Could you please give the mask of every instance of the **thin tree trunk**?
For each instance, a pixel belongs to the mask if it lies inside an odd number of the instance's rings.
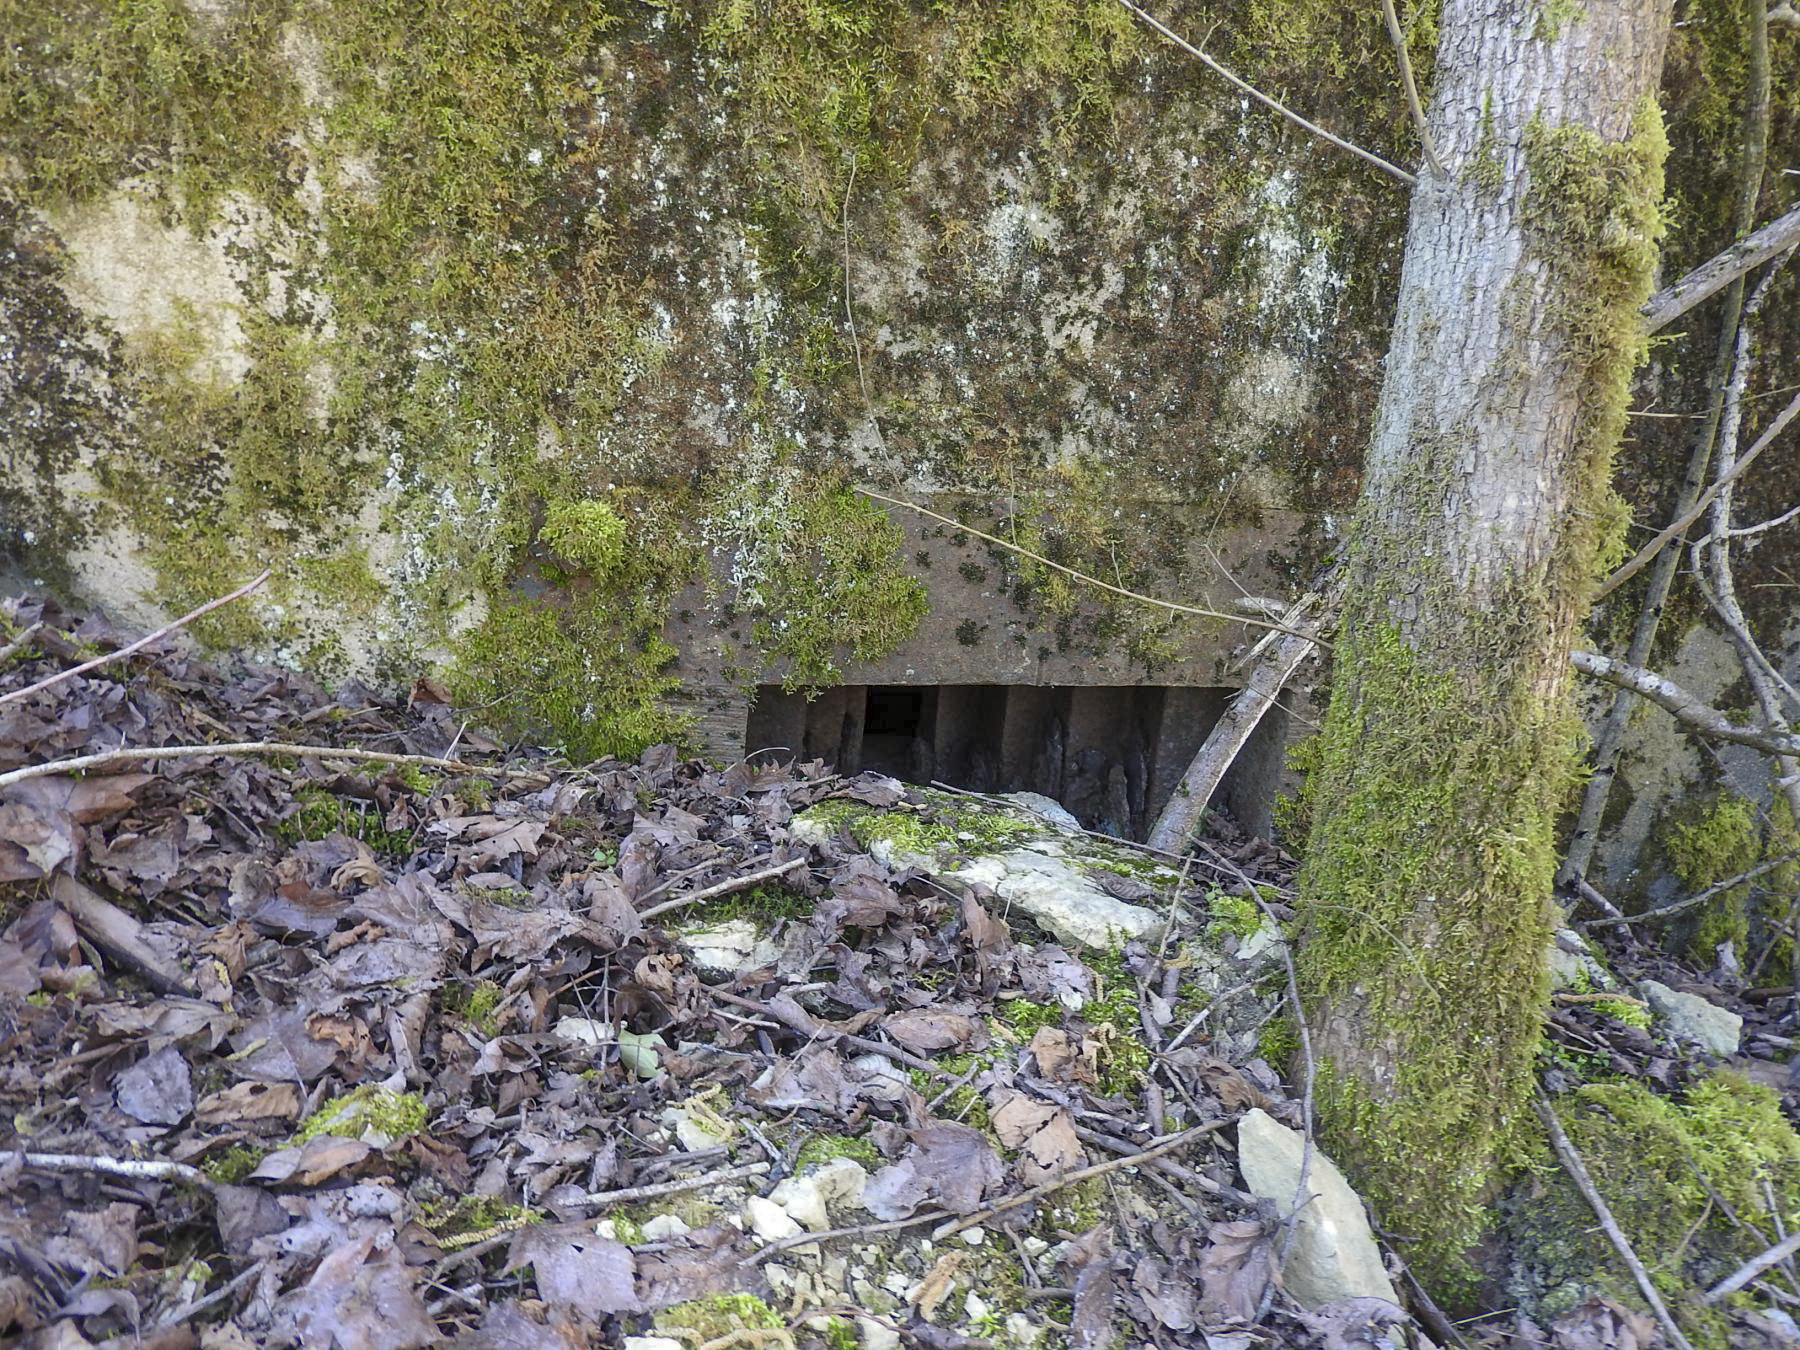
[[[1609,484],[1656,255],[1665,145],[1654,100],[1671,0],[1605,0],[1569,9],[1514,0],[1445,0],[1429,124],[1451,179],[1423,176],[1414,194],[1387,371],[1352,538],[1322,761],[1310,787],[1314,824],[1301,886],[1309,1018],[1324,1073],[1319,1108],[1328,1139],[1395,1231],[1413,1236],[1415,1266],[1442,1279],[1458,1270],[1496,1154],[1529,1114],[1531,1067],[1544,1016],[1556,821],[1573,785],[1579,726],[1568,693],[1569,653],[1601,561],[1625,519]]]

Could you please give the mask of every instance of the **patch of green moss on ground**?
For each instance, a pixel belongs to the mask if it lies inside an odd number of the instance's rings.
[[[728,1337],[735,1332],[786,1328],[785,1319],[760,1298],[746,1293],[717,1295],[677,1305],[654,1314],[653,1323],[658,1330],[682,1329],[694,1333],[704,1343]]]
[[[997,1016],[1022,1039],[1028,1041],[1039,1030],[1045,1027],[1061,1027],[1066,1012],[1060,1003],[1053,1000],[1041,1003],[1022,998],[1003,1000],[998,1006]]]
[[[426,1201],[421,1206],[425,1225],[440,1239],[484,1232],[500,1224],[522,1219],[535,1219],[538,1214],[527,1206],[505,1201],[496,1197],[465,1195]]]
[[[1659,1097],[1635,1082],[1591,1084],[1556,1102],[1564,1127],[1603,1197],[1694,1344],[1720,1350],[1729,1342],[1724,1309],[1701,1309],[1690,1294],[1716,1282],[1767,1245],[1744,1225],[1769,1233],[1791,1231],[1800,1214],[1800,1139],[1782,1113],[1776,1093],[1724,1069],[1696,1083],[1681,1100]],[[1520,1250],[1514,1294],[1531,1298],[1539,1316],[1555,1316],[1594,1291],[1639,1307],[1642,1299],[1607,1241],[1595,1231],[1591,1212],[1570,1184],[1559,1178],[1510,1221]],[[1769,1209],[1765,1183],[1780,1212]]]
[[[276,826],[277,840],[290,845],[302,841],[318,841],[336,832],[361,841],[377,853],[403,856],[411,850],[412,833],[404,830],[391,831],[386,828],[378,805],[357,798],[341,797],[325,788],[303,787],[294,794],[295,811]]]
[[[879,841],[888,845],[899,855],[922,856],[941,866],[954,857],[977,856],[1024,844],[1040,833],[1039,827],[1023,822],[999,810],[932,794],[931,819],[917,812],[872,808],[845,798],[831,799],[811,807],[799,817],[833,832],[844,827],[865,850]]]
[[[423,1097],[416,1093],[396,1094],[372,1085],[365,1085],[325,1104],[299,1124],[289,1143],[294,1146],[326,1134],[350,1138],[361,1138],[383,1147],[422,1131],[428,1123],[429,1115]]]
[[[879,1151],[867,1138],[840,1134],[818,1134],[810,1137],[797,1154],[795,1164],[795,1173],[804,1173],[808,1168],[841,1158],[850,1158],[872,1171],[884,1163]]]

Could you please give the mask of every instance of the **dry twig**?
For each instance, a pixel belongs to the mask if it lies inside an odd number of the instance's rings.
[[[270,577],[271,571],[266,569],[252,581],[231,594],[212,600],[160,629],[129,645],[82,664],[56,673],[25,688],[0,695],[0,704],[25,698],[63,681],[123,658],[155,642],[212,611],[231,603],[249,594]]]
[[[1315,124],[1249,84],[1204,51],[1190,43],[1130,0],[1119,0],[1120,4],[1167,39],[1201,61],[1239,90],[1302,129],[1361,159],[1404,184],[1411,186],[1416,183],[1416,177],[1405,170]]]
[[[638,918],[645,921],[682,907],[749,888],[807,865],[807,858],[801,857],[751,873],[726,880],[653,906],[639,913]]]
[[[689,1178],[604,1191],[589,1192],[580,1198],[583,1203],[591,1205],[615,1205],[653,1199],[723,1184],[769,1172],[770,1163],[758,1162]]]
[[[0,789],[19,781],[60,774],[82,772],[122,763],[210,757],[284,754],[436,768],[452,772],[527,778],[542,776],[536,771],[508,769],[496,766],[479,766],[455,760],[342,747],[276,742],[244,742],[207,745],[133,747],[25,766],[0,775]]]
[[[26,1167],[59,1172],[87,1172],[129,1179],[184,1183],[209,1190],[214,1183],[202,1172],[191,1165],[156,1159],[123,1159],[100,1156],[0,1150],[0,1162],[16,1160]]]
[[[1636,914],[1612,918],[1580,921],[1578,926],[1586,928],[1644,922],[1659,922],[1672,916],[1703,904],[1721,894],[1769,872],[1800,860],[1800,850],[1764,862],[1735,876],[1728,878],[1684,899]]]
[[[1394,0],[1382,0],[1385,18],[1390,37],[1394,45],[1410,112],[1420,139],[1423,154],[1434,175],[1441,179],[1446,177],[1446,171],[1440,159],[1420,101],[1407,47],[1406,38],[1394,6]]]
[[[1800,734],[1735,723],[1688,691],[1664,677],[1638,667],[1590,652],[1576,651],[1571,654],[1572,665],[1582,673],[1627,688],[1664,708],[1680,721],[1705,735],[1778,755],[1800,755]]]
[[[1037,562],[1087,584],[1131,600],[1177,613],[1222,620],[1299,637],[1328,650],[1331,645],[1311,633],[1264,619],[1182,604],[1154,597],[1109,583],[1054,561],[1019,545],[913,503],[887,496],[866,487],[859,487],[854,490],[871,499],[912,511]]]
[[[1651,297],[1643,308],[1646,330],[1653,332],[1665,326],[1746,273],[1800,243],[1800,205],[1734,244]]]
[[[941,1241],[967,1229],[984,1223],[1001,1214],[1035,1201],[1066,1187],[1131,1166],[1152,1161],[1232,1122],[1230,1118],[1223,1118],[1194,1126],[1175,1135],[1138,1151],[1070,1172],[1003,1200],[992,1206],[957,1219],[935,1230],[932,1235],[934,1240]]]

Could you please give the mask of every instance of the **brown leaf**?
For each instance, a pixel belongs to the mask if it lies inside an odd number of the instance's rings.
[[[991,1122],[1003,1145],[1021,1151],[1020,1178],[1028,1185],[1035,1185],[1086,1164],[1086,1155],[1075,1133],[1072,1115],[1066,1107],[1038,1100],[1020,1092],[1013,1092],[991,1115]]]
[[[594,1235],[590,1224],[578,1223],[541,1225],[523,1230],[514,1238],[507,1260],[508,1270],[531,1264],[539,1294],[547,1303],[564,1305],[583,1315],[597,1320],[608,1315],[643,1310],[636,1288],[636,1264],[631,1250],[621,1243]]]
[[[967,1260],[966,1253],[952,1251],[940,1256],[922,1279],[907,1292],[907,1301],[918,1308],[920,1316],[927,1321],[933,1318],[943,1302],[953,1290],[958,1276]]]
[[[419,1294],[419,1275],[407,1269],[391,1251],[375,1262],[367,1261],[376,1240],[373,1235],[343,1245],[325,1255],[305,1287],[284,1297],[277,1306],[275,1326],[305,1345],[333,1346],[337,1350],[409,1350],[434,1343],[440,1338]]]
[[[1054,1082],[1078,1084],[1094,1084],[1097,1080],[1098,1043],[1090,1039],[1077,1040],[1061,1029],[1042,1027],[1034,1036],[1028,1048],[1042,1077]]]
[[[1274,1244],[1263,1223],[1253,1219],[1212,1224],[1200,1262],[1201,1286],[1200,1312],[1248,1321],[1253,1319],[1263,1290],[1274,1270]]]
[[[313,1186],[359,1164],[374,1151],[370,1145],[360,1140],[331,1135],[321,1135],[298,1147],[283,1148],[267,1155],[250,1175],[250,1179],[278,1184],[290,1181],[297,1185]]]
[[[909,1011],[889,1014],[880,1019],[880,1026],[898,1043],[917,1054],[963,1048],[976,1038],[978,1027],[973,1019],[963,1014],[927,1009]]]
[[[239,1082],[226,1089],[211,1094],[201,1100],[195,1112],[196,1125],[218,1125],[258,1119],[294,1119],[299,1115],[300,1101],[297,1087],[290,1083]]]
[[[1076,1240],[1067,1259],[1075,1270],[1075,1294],[1068,1341],[1071,1350],[1093,1350],[1113,1343],[1116,1305],[1116,1275],[1109,1227],[1103,1224],[1093,1228]]]
[[[179,1123],[193,1109],[194,1097],[190,1071],[186,1060],[174,1045],[166,1045],[121,1073],[115,1083],[115,1099],[121,1110],[134,1119],[147,1124],[172,1125]]]

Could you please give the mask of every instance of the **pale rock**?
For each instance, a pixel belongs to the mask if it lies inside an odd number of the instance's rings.
[[[964,1304],[964,1310],[967,1317],[973,1321],[987,1316],[990,1311],[990,1306],[977,1292],[971,1290],[965,1295]]]
[[[830,1228],[825,1200],[815,1176],[786,1178],[775,1187],[768,1198],[798,1224],[810,1231],[819,1232]]]
[[[863,1193],[868,1180],[868,1173],[860,1163],[850,1158],[837,1158],[820,1165],[809,1174],[825,1204],[829,1207],[861,1208]]]
[[[588,1018],[569,1016],[560,1019],[551,1030],[559,1038],[595,1046],[618,1042],[620,1063],[641,1079],[648,1080],[656,1077],[660,1071],[660,1054],[669,1048],[660,1036],[650,1033],[637,1033],[616,1029],[612,1023]]]
[[[1280,927],[1265,914],[1258,929],[1251,935],[1239,941],[1236,954],[1238,960],[1248,962],[1257,960],[1270,952],[1279,951],[1284,941]]]
[[[647,1241],[666,1241],[683,1236],[691,1231],[689,1225],[676,1214],[661,1214],[653,1217],[642,1224],[642,1231]]]
[[[678,947],[702,973],[718,976],[741,974],[777,962],[781,950],[778,944],[760,933],[755,922],[740,917],[681,934],[676,939]]]
[[[1006,1344],[1028,1350],[1037,1345],[1043,1335],[1044,1329],[1022,1313],[1015,1312],[1009,1315],[1005,1322]]]
[[[1000,794],[1002,799],[1015,803],[1033,815],[1039,817],[1060,828],[1080,832],[1082,828],[1080,821],[1059,802],[1045,795],[1028,791]]]
[[[1592,954],[1592,950],[1580,934],[1571,929],[1559,929],[1554,935],[1548,951],[1548,964],[1553,988],[1559,990],[1586,988],[1597,990],[1611,988],[1615,982],[1604,965]]]
[[[1335,1164],[1314,1146],[1307,1180],[1312,1199],[1299,1210],[1293,1246],[1283,1272],[1284,1285],[1309,1310],[1342,1298],[1373,1297],[1399,1303],[1364,1215],[1364,1207]],[[1294,1204],[1304,1145],[1302,1136],[1272,1119],[1261,1109],[1253,1109],[1240,1119],[1238,1127],[1239,1164],[1250,1192],[1272,1201],[1284,1215]]]
[[[964,1230],[958,1235],[965,1244],[971,1247],[981,1246],[985,1242],[986,1231],[978,1225]]]
[[[777,1203],[764,1197],[752,1196],[747,1201],[744,1208],[745,1216],[756,1234],[768,1241],[776,1241],[792,1236],[801,1231],[800,1225]]]
[[[670,1107],[663,1112],[661,1121],[672,1129],[683,1148],[690,1152],[700,1152],[718,1147],[729,1140],[729,1133],[722,1131],[717,1122],[708,1120],[678,1107]]]
[[[1040,1256],[1049,1250],[1051,1244],[1044,1238],[1034,1235],[1023,1237],[1021,1244],[1025,1254],[1033,1258]]]
[[[1713,1055],[1723,1058],[1736,1054],[1740,1044],[1742,1017],[1712,1004],[1702,997],[1678,991],[1654,980],[1645,980],[1638,983],[1638,991],[1656,1015],[1667,1021],[1670,1032],[1679,1039],[1695,1042]]]
[[[1021,910],[1064,943],[1105,951],[1124,940],[1142,938],[1161,927],[1162,917],[1148,909],[1117,900],[1065,857],[1054,843],[1047,842],[972,859],[946,873],[964,882],[985,884],[994,890],[999,910]]]
[[[884,1323],[865,1317],[857,1317],[855,1321],[860,1335],[863,1350],[900,1350],[901,1340],[898,1332]]]
[[[622,1342],[623,1350],[687,1350],[683,1343],[672,1338],[657,1336],[634,1335],[625,1337]]]
[[[905,1298],[913,1283],[906,1273],[898,1269],[890,1269],[883,1278],[882,1287],[898,1297]]]

